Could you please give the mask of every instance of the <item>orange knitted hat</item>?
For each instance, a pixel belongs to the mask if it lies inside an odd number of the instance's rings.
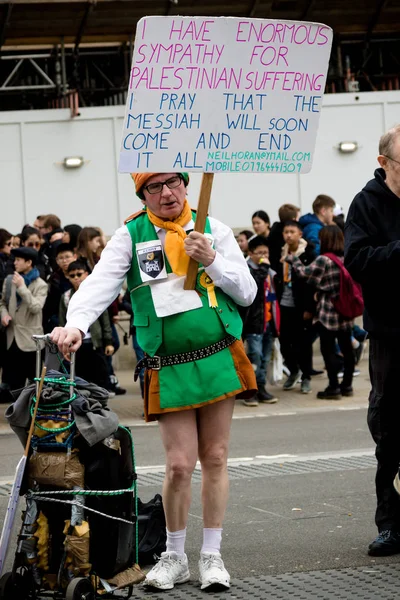
[[[131,173],[131,176],[135,184],[136,194],[140,199],[145,199],[141,190],[149,179],[153,176],[160,173]],[[185,184],[187,187],[189,180],[189,174],[185,172],[181,174]]]
[[[140,197],[138,198],[143,198],[143,193],[142,195],[141,190],[146,183],[152,176],[157,175],[157,173],[131,173],[131,176],[135,184],[136,192],[136,194]]]

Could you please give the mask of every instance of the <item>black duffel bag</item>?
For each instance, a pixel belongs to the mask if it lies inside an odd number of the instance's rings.
[[[152,499],[145,503],[138,499],[138,525],[139,547],[139,566],[154,564],[159,556],[166,550],[166,523],[161,494],[156,494]]]

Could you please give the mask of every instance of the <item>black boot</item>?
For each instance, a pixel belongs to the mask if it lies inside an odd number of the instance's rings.
[[[374,541],[369,545],[368,554],[371,556],[388,556],[400,553],[400,535],[398,531],[392,530],[382,530]]]
[[[273,396],[273,395],[266,391],[264,384],[258,384],[258,391],[257,396],[259,401],[263,403],[272,404],[277,402],[277,398]]]
[[[317,397],[318,399],[327,400],[340,400],[342,397],[341,389],[339,388],[333,389],[328,386],[325,390],[322,391],[317,393]]]

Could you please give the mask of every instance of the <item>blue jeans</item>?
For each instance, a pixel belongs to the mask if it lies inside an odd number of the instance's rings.
[[[273,334],[272,327],[268,325],[265,334],[248,334],[244,337],[247,344],[247,355],[250,361],[255,368],[255,372],[257,385],[266,385],[267,370],[267,366],[271,358],[273,343]]]

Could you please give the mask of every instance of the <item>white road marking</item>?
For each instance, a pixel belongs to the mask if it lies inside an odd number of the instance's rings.
[[[374,456],[375,450],[371,447],[367,448],[332,451],[315,453],[291,454],[265,455],[257,455],[253,457],[231,457],[228,461],[229,466],[248,465],[264,465],[268,464],[302,462],[333,459],[348,458],[367,457]],[[160,464],[158,465],[142,465],[136,467],[139,474],[148,474],[155,473],[162,474],[165,470],[165,465]],[[0,479],[0,485],[12,484],[14,476],[12,475]],[[200,469],[199,460],[196,465],[196,470]]]

